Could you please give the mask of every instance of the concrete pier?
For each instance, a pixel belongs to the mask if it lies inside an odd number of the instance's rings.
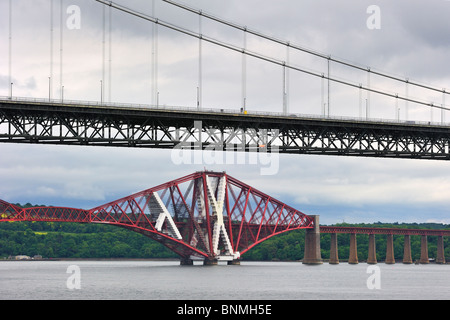
[[[421,256],[419,262],[421,264],[427,264],[429,263],[428,252],[427,236],[426,235],[422,235],[421,240]]]
[[[358,264],[359,262],[358,263],[357,244],[356,235],[355,233],[351,233],[350,236],[350,249],[348,263],[351,264]]]
[[[321,257],[320,246],[320,237],[319,216],[317,215],[313,216],[310,216],[314,218],[314,229],[306,229],[305,242],[303,264],[314,265],[322,264],[323,262]]]
[[[330,236],[331,236],[330,243],[330,255],[329,264],[339,264],[338,249],[337,237],[337,233],[331,233]]]
[[[406,264],[412,264],[411,247],[410,239],[410,235],[405,235],[404,238],[404,246],[403,263]]]
[[[375,234],[369,234],[369,241],[368,254],[367,263],[370,264],[377,264],[376,251]]]
[[[393,241],[393,234],[389,234],[387,235],[386,254],[385,263],[388,264],[395,264],[394,250]]]

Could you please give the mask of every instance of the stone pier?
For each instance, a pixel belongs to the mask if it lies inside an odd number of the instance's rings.
[[[367,263],[370,264],[377,264],[376,251],[375,234],[369,234],[369,239],[368,256]]]
[[[444,250],[443,236],[438,236],[437,248],[437,252],[436,263],[439,264],[444,264],[446,263],[445,259]]]
[[[317,215],[311,216],[314,220],[314,229],[306,229],[304,254],[303,264],[313,265],[322,264],[323,262],[321,257],[320,246],[320,237],[319,216]]]
[[[405,235],[404,238],[404,246],[403,263],[406,264],[412,264],[411,248],[410,235]]]
[[[395,264],[394,250],[393,241],[393,234],[389,234],[387,235],[386,254],[385,263],[388,264]]]
[[[330,255],[329,264],[339,264],[338,249],[337,237],[337,233],[331,233],[330,236],[331,236],[330,243]]]
[[[203,265],[206,266],[211,266],[218,265],[218,260],[216,259],[206,259],[203,261]]]
[[[356,264],[360,263],[358,262],[357,245],[356,233],[351,233],[350,236],[350,249],[348,263],[351,264]]]
[[[429,263],[428,252],[427,236],[426,235],[422,235],[421,238],[421,256],[419,262],[421,264],[427,264]]]
[[[186,258],[181,258],[180,261],[180,265],[192,265],[194,264],[192,259]]]
[[[415,263],[426,264],[430,263],[428,255],[428,236],[437,236],[437,249],[435,262],[438,264],[446,264],[444,241],[444,237],[448,235],[446,230],[439,230],[439,232],[431,231],[412,230],[410,234],[405,234],[404,230],[398,231],[393,229],[389,230],[385,233],[379,231],[381,230],[374,228],[366,228],[363,233],[355,228],[349,228],[343,227],[342,229],[336,228],[334,230],[323,226],[324,231],[330,234],[330,245],[329,264],[339,264],[337,234],[340,233],[348,234],[350,237],[348,264],[359,264],[357,245],[357,234],[367,234],[369,238],[368,245],[368,254],[366,262],[369,264],[377,264],[376,245],[376,234],[386,235],[386,251],[385,264],[395,264],[394,235],[404,235],[403,260],[403,264],[412,264],[411,235],[421,235],[421,252],[420,259]],[[317,233],[311,231],[307,237],[309,242],[315,241],[318,243],[316,239]],[[308,250],[320,250],[320,247],[308,247]],[[316,252],[315,256],[320,257],[320,253]],[[313,257],[314,254],[310,253]]]

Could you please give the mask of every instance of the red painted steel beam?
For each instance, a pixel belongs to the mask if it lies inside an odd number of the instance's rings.
[[[23,213],[22,208],[19,207],[2,200],[0,200],[0,221],[19,221],[23,219]]]

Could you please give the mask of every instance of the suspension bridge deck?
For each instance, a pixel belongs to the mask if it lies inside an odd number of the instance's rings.
[[[2,99],[0,103],[0,142],[111,146],[161,148],[206,149],[220,151],[247,151],[299,154],[315,154],[426,159],[448,160],[450,156],[450,127],[427,122],[396,122],[381,120],[376,120],[312,116],[292,114],[285,115],[280,114],[219,109],[207,109],[156,107],[127,104],[104,105],[85,102],[61,102],[14,100]]]

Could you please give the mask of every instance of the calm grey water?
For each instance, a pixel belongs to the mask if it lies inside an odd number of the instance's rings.
[[[260,300],[339,299],[450,299],[450,265],[408,265],[398,264],[392,265],[378,264],[380,289],[368,289],[367,281],[374,273],[368,273],[368,264],[351,265],[344,263],[333,265],[308,266],[297,262],[243,262],[238,266],[229,266],[225,265],[211,266],[196,265],[192,266],[181,266],[175,261],[0,261],[0,293],[2,300],[13,299],[105,299],[112,300],[116,299],[187,300],[194,299],[205,300],[256,299]],[[75,275],[66,272],[71,264],[79,267],[80,289],[68,289],[67,280]]]

